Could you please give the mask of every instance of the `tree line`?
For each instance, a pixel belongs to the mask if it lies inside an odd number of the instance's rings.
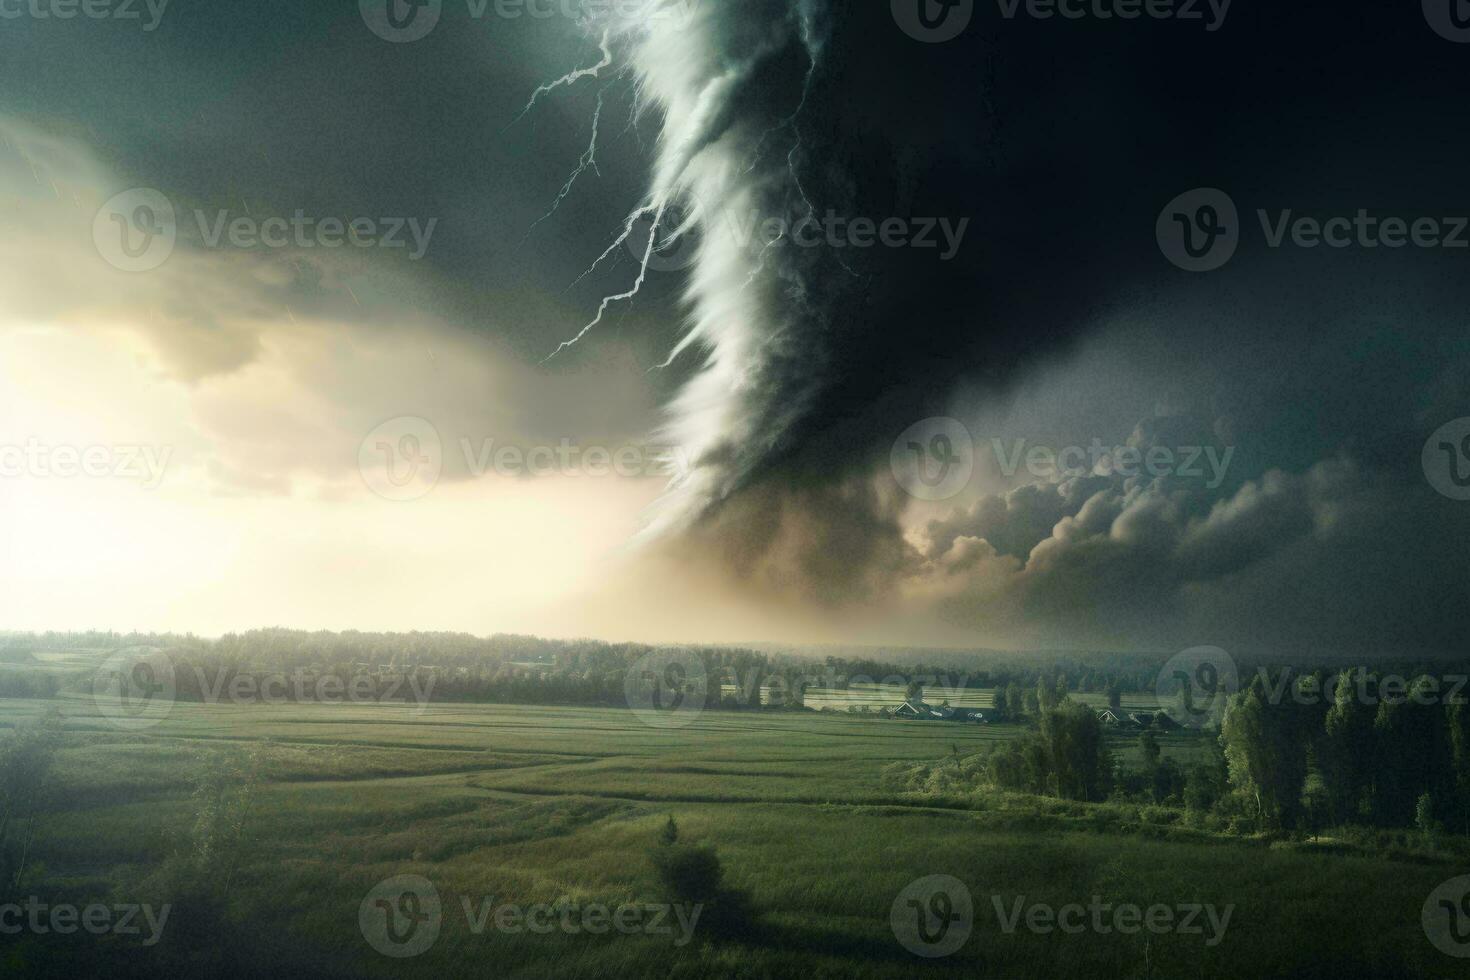
[[[1423,674],[1404,685],[1393,675],[1354,668],[1334,675],[1257,677],[1228,703],[1220,736],[1233,787],[1262,827],[1315,831],[1325,826],[1357,824],[1385,827],[1414,827],[1431,834],[1445,829],[1470,834],[1470,709],[1464,692],[1451,692],[1432,674]]]
[[[1017,698],[1008,690],[1002,700],[1020,705],[1014,719],[1030,724],[1020,737],[990,743],[973,755],[931,765],[929,774],[950,774],[939,785],[978,783],[1012,791],[1083,801],[1138,801],[1179,808],[1237,830],[1302,832],[1313,836],[1332,826],[1412,830],[1431,840],[1444,833],[1470,835],[1470,697],[1430,673],[1406,681],[1387,673],[1354,668],[1334,673],[1322,671],[1298,675],[1286,670],[1261,672],[1226,700],[1220,730],[1181,733],[1194,741],[1187,766],[1163,754],[1162,732],[1146,728],[1138,737],[1139,764],[1124,764],[1114,756],[1097,712],[1070,699],[1061,683],[1045,678]]]

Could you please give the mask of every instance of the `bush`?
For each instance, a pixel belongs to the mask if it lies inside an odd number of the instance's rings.
[[[671,899],[694,902],[709,902],[719,894],[722,876],[721,862],[712,847],[673,843],[656,847],[652,853],[652,862],[664,891]]]
[[[703,907],[702,927],[717,938],[747,942],[757,941],[760,936],[760,927],[749,895],[742,891],[723,886],[723,867],[713,846],[680,843],[677,826],[671,816],[649,855],[660,883],[664,898],[671,903],[688,903]]]

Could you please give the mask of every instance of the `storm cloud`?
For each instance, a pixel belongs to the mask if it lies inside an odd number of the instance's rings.
[[[1444,650],[1455,632],[1423,608],[1464,585],[1463,574],[1375,590],[1365,583],[1446,567],[1441,522],[1465,523],[1438,503],[1413,463],[1429,430],[1460,413],[1464,289],[1453,253],[1291,251],[1254,230],[1253,208],[1347,215],[1368,204],[1385,214],[1440,213],[1462,183],[1453,172],[1465,111],[1449,94],[1457,55],[1410,10],[1345,22],[1329,4],[1237,12],[1226,31],[1191,31],[1181,23],[997,21],[977,7],[973,25],[954,42],[924,45],[902,35],[885,4],[773,3],[693,6],[683,19],[623,26],[643,94],[664,120],[648,208],[682,216],[658,248],[690,235],[699,242],[686,296],[690,319],[676,353],[699,361],[671,405],[667,430],[694,462],[654,513],[655,532],[688,530],[749,584],[754,580],[834,606],[900,594],[929,597],[952,622],[1070,641],[1167,642],[1210,628],[1258,643],[1400,642]],[[1241,432],[1234,470],[1214,486],[1090,475],[981,494],[949,517],[931,517],[884,492],[888,446],[917,419],[1026,402],[1025,386],[1053,370],[1066,370],[1092,417],[1175,400],[1185,374],[1213,393],[1204,413],[1152,412],[1131,433],[1073,424],[1074,432],[1130,445],[1182,445],[1181,418],[1205,427],[1192,446]],[[803,248],[731,235],[729,214],[774,216],[783,230],[805,215],[964,221],[971,235],[950,258],[917,248]],[[1240,199],[1240,249],[1232,264],[1206,278],[1173,269],[1154,240],[1154,219],[1171,196],[1195,186],[1229,186]],[[1331,623],[1270,598],[1315,562],[1310,594],[1322,593]],[[1133,391],[1101,389],[1122,345],[1167,330],[1169,343],[1129,350]],[[1367,126],[1396,156],[1361,151],[1355,134]],[[1121,345],[1104,354],[1081,341],[1107,335]],[[1010,430],[1034,436],[1023,417]]]

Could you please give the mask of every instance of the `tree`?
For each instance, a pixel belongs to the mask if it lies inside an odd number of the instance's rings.
[[[1084,800],[1101,800],[1107,796],[1112,767],[1111,759],[1105,747],[1103,731],[1095,713],[1084,705],[1069,703],[1052,709],[1043,715],[1041,741],[1050,771],[1048,780],[1058,795],[1066,798]]]
[[[792,678],[787,688],[786,695],[786,706],[790,708],[805,708],[805,696],[810,683],[806,678],[798,675]]]
[[[1057,695],[1057,687],[1044,676],[1037,681],[1036,694],[1038,705],[1038,713],[1043,716],[1056,707],[1060,700]]]
[[[1463,827],[1465,833],[1470,835],[1470,704],[1461,698],[1448,705],[1447,712],[1447,736],[1449,744],[1450,764],[1453,775],[1454,797],[1458,805],[1459,826]]]
[[[1140,735],[1139,744],[1143,762],[1143,777],[1155,803],[1161,803],[1184,794],[1186,783],[1184,773],[1176,762],[1162,758],[1162,751],[1153,729],[1147,729]]]
[[[1417,799],[1415,813],[1415,826],[1421,832],[1427,845],[1432,848],[1436,845],[1438,837],[1444,826],[1435,818],[1433,797],[1429,792],[1425,792]]]
[[[1010,681],[1004,689],[1004,703],[1003,708],[1005,716],[1011,720],[1019,719],[1025,711],[1025,699],[1023,691],[1019,684]]]
[[[672,814],[669,815],[666,823],[660,832],[659,839],[659,843],[665,846],[670,846],[677,843],[679,834],[676,822]]]
[[[1158,766],[1161,755],[1161,749],[1152,730],[1147,729],[1140,735],[1139,745],[1143,758],[1145,769],[1150,771]]]
[[[735,938],[748,936],[756,917],[753,905],[747,893],[726,886],[723,882],[723,868],[716,851],[712,846],[693,844],[667,838],[674,821],[671,816],[659,836],[657,845],[651,848],[649,854],[664,897],[668,902],[696,904],[703,907],[702,928],[706,922],[714,935]]]
[[[1332,807],[1326,785],[1319,771],[1312,769],[1304,780],[1301,795],[1301,806],[1304,827],[1313,838],[1317,837],[1329,816]]]
[[[1321,771],[1333,820],[1339,823],[1354,822],[1362,813],[1368,788],[1367,769],[1372,763],[1372,729],[1374,712],[1355,691],[1355,683],[1366,680],[1359,671],[1349,670],[1338,675],[1334,689],[1334,701],[1325,718],[1325,731],[1320,754]]]
[[[1258,676],[1248,689],[1231,698],[1224,718],[1220,738],[1227,760],[1231,783],[1253,802],[1258,821],[1262,827],[1293,827],[1300,808],[1300,793],[1306,774],[1306,760],[1301,735],[1297,730],[1291,704],[1270,703],[1263,678]]]
[[[1198,814],[1209,812],[1225,796],[1229,788],[1229,776],[1225,757],[1218,741],[1212,740],[1209,744],[1210,750],[1208,760],[1197,762],[1189,771],[1183,796],[1186,808]]]
[[[1411,825],[1419,796],[1453,784],[1445,714],[1437,705],[1437,691],[1433,679],[1421,676],[1405,691],[1389,691],[1387,682],[1380,685],[1378,709],[1373,721],[1373,805],[1375,822],[1381,825],[1402,827]]]

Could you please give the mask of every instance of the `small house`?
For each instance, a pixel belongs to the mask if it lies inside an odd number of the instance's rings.
[[[908,719],[928,718],[928,706],[920,702],[906,701],[893,711],[894,717]]]
[[[919,720],[949,720],[953,714],[953,709],[946,706],[936,706],[928,704],[920,700],[914,700],[905,702],[893,711],[894,717]]]
[[[1151,712],[1143,711],[1129,713],[1128,719],[1132,724],[1140,728],[1154,727],[1163,731],[1176,730],[1180,726],[1163,711]]]
[[[946,705],[931,705],[921,701],[906,701],[892,712],[894,717],[917,720],[980,723],[987,723],[984,713],[978,708],[956,708]]]

